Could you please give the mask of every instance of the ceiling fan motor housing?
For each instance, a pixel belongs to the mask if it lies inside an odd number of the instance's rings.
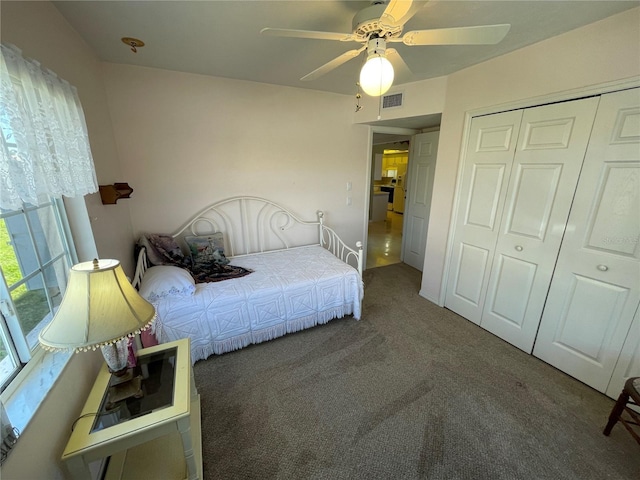
[[[367,40],[372,33],[381,33],[381,29],[379,25],[379,20],[386,8],[386,4],[382,3],[375,3],[361,10],[353,17],[352,25],[353,33],[363,40]],[[402,26],[399,26],[385,33],[385,37],[398,37],[402,31]]]
[[[369,58],[376,55],[381,56],[385,56],[386,48],[386,42],[383,38],[376,36],[378,35],[373,35],[368,42],[367,47],[367,57]]]

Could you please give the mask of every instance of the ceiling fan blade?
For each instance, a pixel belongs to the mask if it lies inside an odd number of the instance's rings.
[[[492,25],[465,27],[436,29],[411,31],[406,33],[402,38],[403,44],[409,45],[490,45],[499,43],[506,35],[510,28],[510,24],[500,24],[496,25]]]
[[[392,48],[387,48],[386,53],[388,60],[393,64],[394,70],[395,78],[409,78],[412,74],[410,69],[402,58],[397,50]]]
[[[354,35],[345,33],[301,30],[290,29],[268,28],[263,28],[260,33],[264,35],[270,36],[285,37],[304,38],[341,41],[355,41]]]
[[[428,0],[390,0],[379,20],[380,27],[384,30],[392,30],[401,27],[421,9],[426,4]]]
[[[336,68],[345,63],[351,59],[357,57],[362,51],[366,49],[366,46],[361,47],[363,48],[351,50],[337,57],[311,72],[300,79],[302,81],[307,81],[314,80]]]

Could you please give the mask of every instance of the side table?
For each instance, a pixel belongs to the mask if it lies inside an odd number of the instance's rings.
[[[200,400],[195,384],[191,365],[189,338],[177,341],[139,350],[134,375],[140,378],[142,396],[113,401],[113,397],[109,398],[110,386],[115,383],[105,363],[100,371],[61,458],[74,479],[91,479],[89,464],[98,459],[110,457],[105,479],[150,478],[202,480],[202,456],[200,422]],[[153,472],[159,472],[160,476],[156,476]]]

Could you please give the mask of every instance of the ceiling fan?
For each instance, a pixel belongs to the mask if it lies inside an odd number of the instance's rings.
[[[403,25],[411,18],[426,4],[428,0],[391,0],[387,2],[378,0],[356,13],[352,21],[353,33],[343,33],[273,28],[263,28],[261,34],[270,36],[304,38],[362,43],[362,47],[348,51],[330,61],[302,77],[302,81],[314,80],[358,56],[363,51],[367,50],[367,60],[360,73],[360,85],[365,93],[374,96],[380,96],[392,86],[394,76],[393,67],[387,57],[394,61],[396,65],[409,70],[396,49],[387,48],[387,43],[401,42],[408,46],[423,45],[490,45],[499,43],[506,35],[510,28],[510,24],[504,24],[409,31],[402,36]]]

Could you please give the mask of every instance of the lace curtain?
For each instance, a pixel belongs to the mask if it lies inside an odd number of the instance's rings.
[[[25,203],[39,205],[38,198],[44,195],[55,197],[65,196],[70,197],[81,196],[98,191],[94,166],[83,112],[76,89],[49,70],[42,68],[38,62],[22,57],[21,51],[14,46],[2,44],[0,60],[0,126],[1,134],[0,157],[0,209],[17,210]]]

